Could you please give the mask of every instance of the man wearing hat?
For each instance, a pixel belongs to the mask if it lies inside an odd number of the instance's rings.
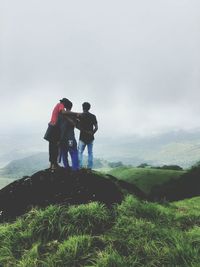
[[[59,167],[58,162],[59,145],[60,137],[60,128],[58,124],[58,119],[60,114],[64,114],[77,117],[79,114],[74,112],[68,111],[66,111],[66,106],[68,106],[71,101],[66,98],[64,98],[60,100],[60,101],[54,108],[52,114],[51,119],[48,125],[48,128],[45,134],[44,139],[47,139],[45,140],[49,141],[49,153],[50,169],[53,170],[54,170]]]

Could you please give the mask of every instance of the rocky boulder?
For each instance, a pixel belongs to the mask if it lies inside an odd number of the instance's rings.
[[[76,171],[67,170],[63,168],[60,168],[52,173],[49,169],[40,171],[31,176],[24,177],[21,179],[17,180],[0,190],[0,221],[17,218],[15,217],[23,214],[33,207],[44,207],[51,204],[76,204],[87,203],[91,201],[97,201],[105,203],[107,205],[111,205],[114,203],[120,203],[122,200],[122,193],[117,181],[115,178],[110,179],[109,175],[103,175],[103,174],[85,169]]]

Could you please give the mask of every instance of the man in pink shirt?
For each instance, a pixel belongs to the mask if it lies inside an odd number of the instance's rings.
[[[62,98],[64,99],[60,100],[60,103],[59,103],[54,107],[51,118],[50,123],[51,125],[55,125],[57,121],[58,117],[58,116],[60,112],[65,110],[65,106],[64,103],[66,103],[66,98]]]
[[[54,108],[52,114],[51,119],[48,125],[48,128],[45,134],[44,139],[47,139],[45,140],[49,141],[49,153],[50,169],[53,170],[54,170],[59,167],[58,162],[59,145],[60,137],[60,128],[58,124],[59,116],[61,114],[71,115],[76,117],[79,116],[79,113],[68,111],[65,110],[65,106],[72,102],[66,98],[64,98],[60,100],[60,101]]]

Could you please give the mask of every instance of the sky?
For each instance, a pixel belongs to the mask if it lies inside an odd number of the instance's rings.
[[[1,133],[12,134],[25,131],[29,133],[44,131],[50,119],[52,110],[62,97],[66,97],[73,101],[73,111],[81,111],[81,105],[85,100],[91,103],[91,112],[96,115],[99,123],[99,131],[98,135],[104,137],[133,135],[131,134],[148,135],[182,129],[187,130],[196,129],[200,127],[200,31],[200,0],[194,0],[120,0],[73,0],[1,0],[0,5],[0,95]]]

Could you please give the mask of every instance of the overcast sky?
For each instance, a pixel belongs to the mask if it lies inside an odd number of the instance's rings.
[[[91,102],[92,106],[91,112],[95,113],[99,121],[100,130],[99,136],[119,136],[131,134],[149,134],[170,131],[176,129],[200,128],[200,0],[100,0],[1,0],[0,5],[0,94],[1,134],[12,129],[12,133],[24,129],[31,132],[44,130],[50,118],[51,112],[55,104],[63,97],[69,98],[74,104],[73,110],[81,112],[81,104],[85,101]]]

